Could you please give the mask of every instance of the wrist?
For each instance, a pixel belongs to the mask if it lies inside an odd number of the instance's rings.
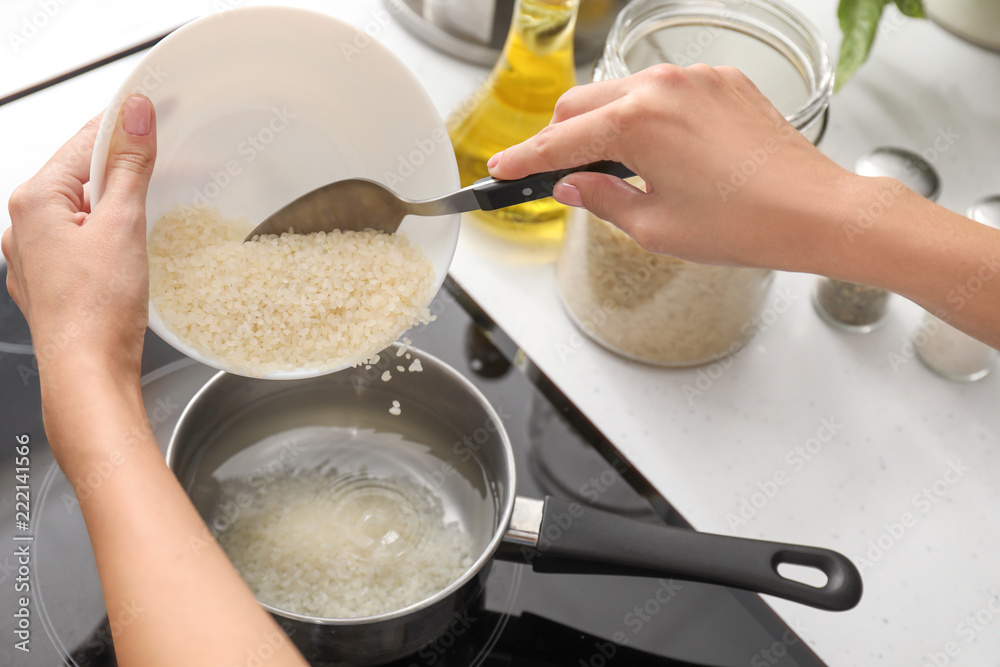
[[[748,230],[754,235],[751,246],[756,248],[755,255],[748,260],[747,265],[823,275],[849,280],[844,274],[853,273],[853,266],[857,259],[857,249],[853,230],[859,211],[863,211],[872,194],[870,179],[859,176],[840,167],[824,157],[821,161],[808,162],[798,168],[811,174],[810,178],[801,178],[786,172],[779,175],[762,207],[755,212],[756,224]]]
[[[109,395],[120,400],[138,401],[141,406],[141,381],[139,364],[119,359],[110,358],[106,355],[87,352],[66,350],[67,352],[51,356],[45,359],[39,358],[39,375],[43,401],[48,400],[56,404],[64,400],[66,395],[79,394]]]
[[[898,180],[886,177],[865,177],[851,174],[851,184],[842,188],[843,202],[840,224],[829,248],[828,262],[819,273],[843,280],[885,288],[906,295],[906,289],[912,278],[915,257],[924,255],[929,247],[933,254],[934,238],[939,221],[933,214],[934,204],[906,187]]]
[[[62,381],[78,378],[82,381],[96,381],[113,380],[115,384],[139,382],[141,372],[142,338],[135,341],[112,340],[108,337],[96,336],[92,333],[68,328],[51,336],[44,331],[31,333],[41,381],[44,385],[46,377],[58,378]]]
[[[139,428],[136,432],[149,431],[142,398],[139,370],[127,370],[116,364],[110,364],[101,356],[82,353],[69,358],[66,354],[39,364],[39,373],[44,423],[51,447],[58,457],[67,449],[81,455],[116,447],[124,434]]]
[[[889,178],[860,176],[844,169],[830,178],[817,180],[818,190],[806,196],[795,195],[808,209],[807,217],[812,220],[808,239],[801,244],[805,251],[801,256],[802,265],[793,269],[857,283],[885,287],[885,254],[897,254],[900,242],[898,224],[901,209],[913,206],[910,197],[919,197],[896,180]]]

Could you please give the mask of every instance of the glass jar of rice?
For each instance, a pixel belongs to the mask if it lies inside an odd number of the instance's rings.
[[[695,366],[738,351],[757,328],[753,325],[769,291],[774,274],[766,270],[701,265],[645,251],[620,230],[580,208],[571,214],[557,268],[557,281],[564,304],[577,325],[598,342],[627,357],[665,366]],[[594,71],[593,81],[621,78],[658,63],[730,65],[744,71],[795,127],[815,144],[823,133],[834,78],[826,46],[815,27],[796,11],[780,3],[761,0],[634,0],[619,14]]]

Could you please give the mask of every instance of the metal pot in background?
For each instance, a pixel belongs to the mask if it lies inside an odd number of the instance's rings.
[[[1000,53],[1000,3],[996,0],[924,0],[924,7],[928,18],[953,34],[973,44]]]
[[[408,30],[432,46],[454,57],[484,66],[492,66],[499,56],[510,28],[515,0],[386,0],[387,7]],[[602,51],[609,30],[619,11],[627,4],[628,0],[580,0],[574,43],[575,59],[578,64],[592,63]]]
[[[863,591],[859,572],[845,556],[825,549],[706,534],[633,520],[553,497],[542,500],[517,497],[513,448],[498,414],[476,387],[451,367],[432,356],[398,344],[382,353],[377,364],[303,380],[266,381],[219,373],[196,394],[180,417],[165,457],[208,525],[216,525],[221,508],[233,506],[223,489],[234,479],[261,480],[261,472],[288,474],[327,465],[335,455],[339,473],[361,473],[385,480],[402,475],[438,498],[445,522],[458,524],[472,539],[472,564],[446,588],[401,610],[361,618],[316,618],[265,605],[312,663],[378,664],[409,655],[445,633],[458,614],[475,607],[494,558],[528,563],[537,572],[667,577],[730,586],[773,595],[827,610],[846,610],[857,604]],[[783,577],[777,570],[783,563],[821,570],[828,581],[820,588]],[[281,458],[290,439],[296,441],[297,461],[293,467]],[[423,367],[419,372],[399,372],[400,357]],[[382,381],[384,371],[391,369],[391,380]]]

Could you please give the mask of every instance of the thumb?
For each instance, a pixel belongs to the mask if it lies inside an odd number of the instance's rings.
[[[553,195],[556,200],[566,205],[585,208],[596,216],[621,227],[638,211],[644,201],[645,193],[640,189],[615,176],[591,172],[578,172],[561,179],[554,189]]]
[[[125,100],[119,113],[110,144],[107,165],[105,190],[101,203],[107,200],[116,207],[128,207],[137,213],[144,213],[146,196],[156,154],[155,113],[151,101],[143,95],[132,95]]]

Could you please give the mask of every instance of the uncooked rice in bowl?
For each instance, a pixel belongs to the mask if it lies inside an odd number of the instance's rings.
[[[433,319],[428,309],[435,275],[431,260],[403,235],[371,231],[268,235],[248,244],[242,241],[253,227],[245,218],[223,219],[218,210],[179,206],[157,221],[148,239],[151,302],[167,328],[199,353],[222,362],[228,371],[254,376],[305,369],[323,370],[362,363],[395,341],[406,329]]]

